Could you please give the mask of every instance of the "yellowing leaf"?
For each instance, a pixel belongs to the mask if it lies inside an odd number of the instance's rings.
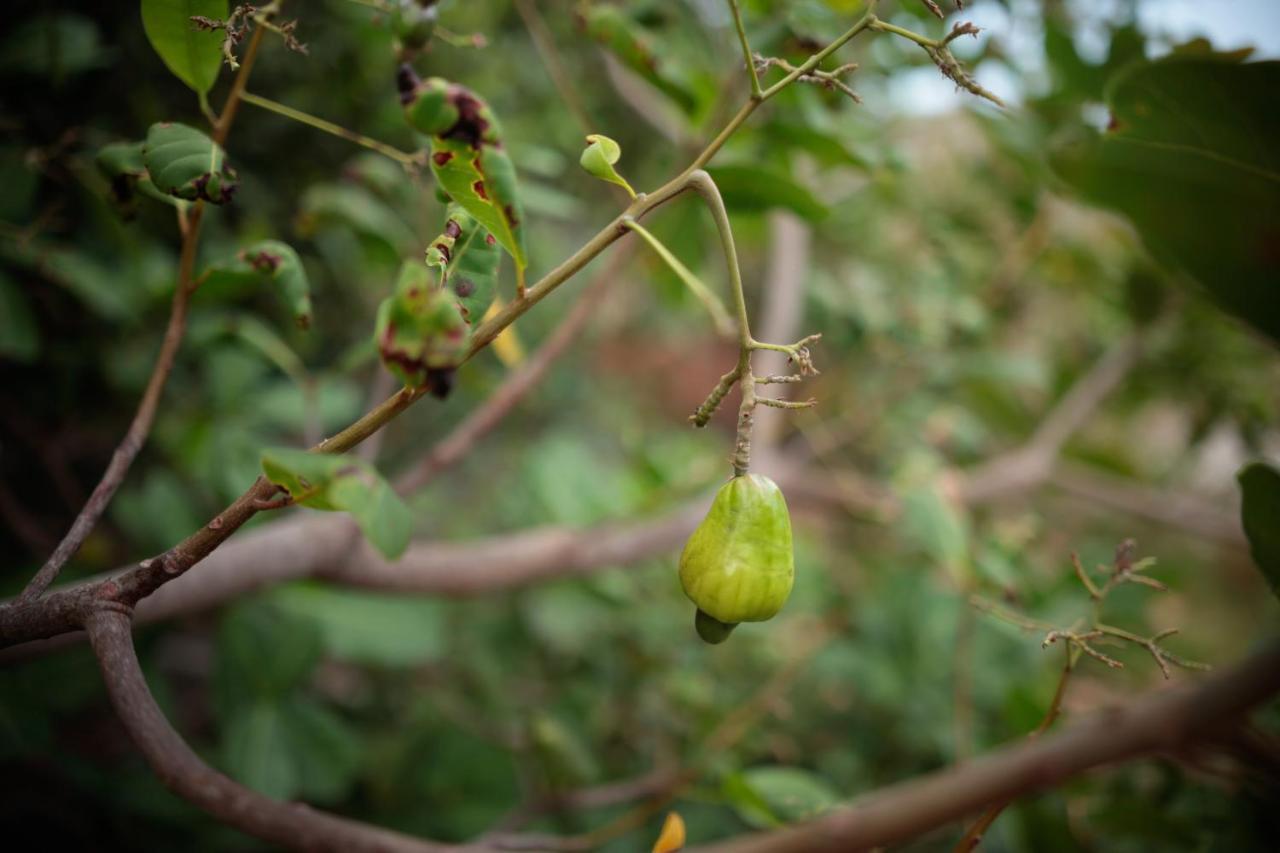
[[[508,326],[493,340],[492,345],[496,355],[506,368],[513,368],[519,366],[524,360],[526,355],[525,350],[514,327]],[[487,320],[497,315],[505,306],[503,300],[499,297],[494,300],[483,319]]]
[[[673,811],[667,815],[660,835],[652,849],[652,853],[674,853],[683,849],[686,838],[686,833],[684,821],[679,814]]]

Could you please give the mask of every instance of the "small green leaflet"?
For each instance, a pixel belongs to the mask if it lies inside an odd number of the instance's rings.
[[[203,98],[213,86],[223,60],[222,51],[223,34],[215,31],[199,30],[191,19],[195,15],[217,20],[226,20],[228,13],[228,0],[141,0],[141,14],[145,33],[152,46],[170,71]]]
[[[313,453],[295,448],[269,448],[262,453],[262,469],[271,482],[284,488],[299,505],[321,510],[349,512],[369,542],[389,559],[397,559],[408,545],[413,526],[413,518],[408,508],[373,467],[357,459],[343,455]]]
[[[527,265],[522,206],[519,198],[515,168],[503,147],[500,127],[488,104],[471,90],[440,78],[429,78],[413,83],[405,98],[406,120],[417,130],[430,136],[431,168],[440,188],[490,232],[511,255],[521,273]]]
[[[1253,559],[1276,595],[1280,597],[1280,470],[1266,463],[1256,462],[1244,467],[1237,476],[1242,492],[1242,524],[1251,549]]]
[[[212,267],[207,271],[205,283],[217,286],[232,283],[232,279],[250,279],[255,282],[268,281],[277,285],[298,326],[304,330],[310,327],[312,316],[309,280],[304,267],[295,250],[287,244],[276,240],[263,240],[243,249],[234,257]]]
[[[636,194],[631,186],[614,168],[621,155],[621,149],[617,142],[610,138],[599,134],[591,134],[586,137],[587,145],[580,158],[581,167],[594,177],[616,184],[626,189],[631,197],[635,198]]]
[[[215,204],[224,204],[230,201],[237,187],[236,174],[226,163],[224,151],[207,136],[194,128],[178,123],[163,122],[151,125],[143,149],[143,161],[152,181],[160,191],[185,200],[203,199]]]
[[[443,232],[431,242],[426,254],[427,265],[441,270],[445,288],[454,294],[465,321],[473,326],[482,318],[492,302],[495,294],[500,254],[495,238],[459,205],[451,203],[446,211],[446,223]]]

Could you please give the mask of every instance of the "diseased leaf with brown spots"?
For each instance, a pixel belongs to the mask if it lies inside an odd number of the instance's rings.
[[[412,126],[431,137],[431,168],[441,189],[487,230],[511,255],[521,272],[527,265],[522,206],[519,198],[515,168],[503,148],[500,128],[487,103],[466,87],[437,78],[414,82],[404,97],[406,118]]]
[[[445,289],[454,295],[465,321],[473,327],[483,318],[495,295],[501,251],[494,237],[459,205],[455,203],[447,208],[445,229],[431,243],[426,254],[427,265],[441,270]]]

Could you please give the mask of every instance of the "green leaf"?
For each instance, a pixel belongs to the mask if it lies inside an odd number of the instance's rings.
[[[621,147],[613,140],[600,134],[591,134],[586,137],[587,145],[580,158],[581,167],[594,177],[622,186],[633,199],[636,194],[630,185],[614,168],[621,155]]]
[[[1242,523],[1249,542],[1253,559],[1276,595],[1280,598],[1280,470],[1266,463],[1256,462],[1244,467],[1237,476],[1242,492]]]
[[[678,104],[688,114],[698,107],[698,98],[682,69],[674,63],[671,57],[661,56],[655,46],[656,40],[620,7],[612,4],[595,3],[582,9],[579,20],[587,35],[604,46],[625,66]]]
[[[822,221],[828,214],[828,208],[807,189],[784,172],[762,164],[752,165],[728,165],[708,169],[720,190],[729,211],[757,211],[777,207],[788,209],[810,222]]]
[[[800,768],[780,766],[766,766],[753,768],[726,778],[722,791],[729,803],[744,821],[757,828],[766,828],[811,819],[835,805],[839,798],[828,782],[810,771]]]
[[[262,453],[262,468],[271,482],[286,489],[299,505],[321,510],[349,512],[371,544],[390,560],[400,556],[407,546],[412,532],[413,518],[408,508],[376,470],[366,463],[348,456],[316,453],[290,448],[271,448]]]
[[[191,20],[192,16],[201,16],[217,20],[226,20],[228,13],[228,0],[142,0],[141,9],[144,30],[149,41],[171,72],[202,97],[212,88],[223,60],[222,51],[223,33],[216,31],[200,31]]]
[[[278,800],[292,799],[298,793],[301,777],[289,740],[290,732],[289,722],[279,706],[271,702],[259,701],[237,707],[227,720],[222,735],[222,762],[230,776],[253,790]],[[269,655],[270,650],[264,649],[259,651]]]
[[[233,286],[247,281],[271,283],[277,285],[298,326],[303,329],[309,328],[312,318],[309,280],[300,258],[291,246],[276,240],[262,240],[243,249],[233,257],[211,267],[206,274],[205,284],[215,287]]]
[[[351,229],[363,238],[384,244],[390,249],[389,256],[399,260],[418,244],[418,238],[406,223],[387,203],[363,186],[338,184],[321,184],[309,188],[300,200],[296,227],[301,236],[310,236],[321,226],[339,223]]]
[[[78,74],[110,65],[113,58],[110,50],[103,45],[97,25],[90,19],[75,13],[56,13],[30,17],[6,31],[7,36],[0,48],[0,69],[53,77],[57,83],[65,76]]]
[[[345,661],[378,667],[408,667],[439,659],[446,651],[446,627],[444,606],[438,600],[348,589],[336,589],[330,586],[309,583],[290,585],[275,592],[271,601],[282,610],[311,620],[320,631],[327,654]]]
[[[512,256],[520,271],[527,266],[524,230],[522,226],[523,212],[518,194],[515,168],[503,147],[500,125],[486,102],[466,87],[437,78],[417,82],[408,96],[405,112],[410,125],[431,137],[431,167],[439,186],[449,197],[483,225]]]
[[[1275,93],[1280,90],[1280,62],[1240,64],[1231,57],[1186,55],[1130,66],[1111,80],[1106,96],[1114,117],[1108,132],[1059,146],[1052,157],[1056,171],[1090,201],[1128,216],[1157,260],[1186,270],[1226,309],[1280,342],[1280,260],[1275,251],[1275,223],[1280,220],[1280,110],[1275,109]]]
[[[452,203],[447,210],[445,229],[432,242],[426,253],[427,265],[442,270],[445,286],[456,298],[464,320],[470,325],[475,325],[484,315],[494,298],[501,253],[494,237],[460,206]]]
[[[186,200],[202,199],[215,204],[229,203],[238,185],[235,172],[226,164],[224,151],[202,132],[183,124],[163,122],[152,125],[149,129],[143,151],[143,159],[152,181],[161,192]]]
[[[288,726],[286,742],[292,763],[297,769],[297,793],[308,801],[322,804],[341,801],[350,791],[361,767],[362,745],[359,736],[346,722],[327,707],[311,700],[295,698],[282,705],[282,711]]]
[[[228,709],[244,703],[248,698],[273,699],[285,696],[302,685],[309,677],[320,658],[322,649],[319,631],[307,620],[290,616],[273,607],[258,602],[235,607],[223,620],[218,636],[218,685],[220,706]]]
[[[39,353],[40,347],[39,330],[34,317],[20,288],[11,278],[0,271],[0,358],[26,363],[34,361]]]
[[[485,146],[478,151],[465,141],[435,137],[431,140],[432,170],[443,190],[486,228],[508,252],[521,270],[528,265],[522,224],[523,212],[517,193],[515,168],[502,149]]]
[[[539,713],[532,719],[531,732],[532,742],[541,759],[542,767],[555,787],[572,787],[581,785],[599,777],[599,765],[589,746],[584,742],[576,727],[570,727],[549,714]]]

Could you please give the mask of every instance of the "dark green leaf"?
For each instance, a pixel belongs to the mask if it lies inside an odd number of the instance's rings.
[[[1265,463],[1258,462],[1249,465],[1240,471],[1238,478],[1242,493],[1242,523],[1249,542],[1253,559],[1276,594],[1280,597],[1280,470]]]
[[[1057,171],[1089,200],[1129,216],[1151,251],[1160,261],[1185,269],[1213,295],[1221,306],[1280,342],[1280,256],[1276,251],[1276,223],[1280,221],[1280,110],[1275,109],[1275,93],[1280,90],[1280,62],[1240,64],[1229,58],[1192,55],[1132,66],[1112,79],[1106,95],[1114,117],[1108,132],[1059,148],[1054,159]]]
[[[720,190],[726,206],[731,212],[764,210],[777,207],[785,208],[812,222],[820,221],[828,215],[828,208],[808,190],[785,173],[763,165],[728,165],[708,169]]]
[[[350,791],[361,765],[362,743],[354,730],[340,717],[323,705],[303,698],[295,698],[285,703],[281,709],[287,725],[286,742],[292,764],[297,768],[297,793],[308,801],[322,804],[340,801]]]
[[[322,184],[310,187],[301,198],[296,228],[304,236],[311,236],[319,226],[340,223],[350,228],[362,237],[383,243],[391,250],[390,254],[398,259],[406,254],[411,247],[417,245],[417,238],[407,224],[387,203],[363,186],[343,184]]]
[[[256,282],[267,282],[276,285],[300,328],[309,329],[312,318],[309,280],[304,267],[295,250],[287,244],[276,240],[263,240],[249,246],[237,253],[235,257],[215,265],[208,270],[205,283],[214,287],[223,287],[249,280]]]
[[[321,645],[319,630],[306,619],[290,617],[276,608],[260,604],[247,604],[236,608],[223,620],[218,641],[218,677],[221,702],[224,708],[235,707],[253,698],[274,699],[287,695],[305,682],[320,659]]]
[[[227,720],[222,735],[222,757],[224,766],[231,777],[250,788],[275,799],[291,799],[298,793],[302,779],[290,741],[290,722],[278,704],[268,701],[255,701],[238,706]]]
[[[165,64],[174,74],[199,95],[204,96],[212,88],[223,60],[221,47],[223,39],[223,33],[198,30],[191,16],[200,16],[223,21],[228,15],[228,0],[142,0],[141,7],[143,26],[148,39]]]
[[[408,667],[440,658],[445,652],[445,614],[441,602],[436,600],[307,584],[290,586],[277,592],[272,600],[282,610],[311,620],[320,629],[327,655],[351,662],[382,667]]]
[[[7,32],[7,37],[0,47],[0,68],[57,78],[92,70],[108,65],[111,59],[109,51],[103,46],[97,26],[93,21],[81,15],[70,13],[58,13],[29,18]]]
[[[216,204],[224,204],[230,201],[237,187],[235,172],[225,162],[224,152],[206,135],[195,129],[179,123],[162,122],[152,125],[148,132],[143,152],[144,162],[152,181],[160,191],[185,200],[203,199]]]
[[[730,804],[748,824],[762,828],[811,819],[830,808],[838,801],[838,796],[828,782],[810,771],[800,768],[780,766],[766,766],[749,769],[726,779],[723,792]]]
[[[40,349],[39,330],[25,298],[17,284],[0,271],[0,359],[10,359],[21,362],[32,362],[38,354]]]

